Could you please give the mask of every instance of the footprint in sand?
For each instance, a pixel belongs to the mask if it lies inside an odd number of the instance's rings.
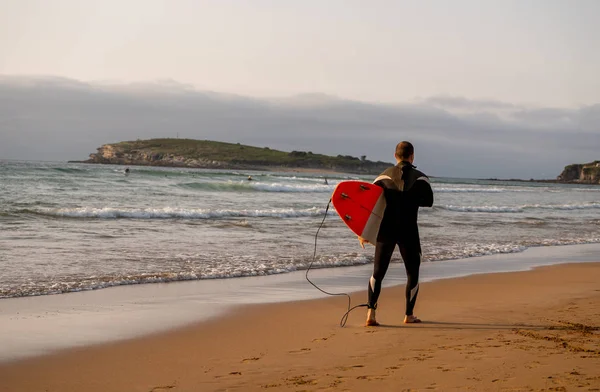
[[[172,389],[177,387],[174,385],[167,385],[165,386],[158,386],[151,389],[150,392],[158,392],[167,390]]]
[[[401,369],[399,368],[405,365],[403,364],[399,364],[401,365],[387,367],[386,370],[396,370]]]
[[[265,385],[261,385],[261,388],[267,389],[270,388],[276,388],[281,386],[281,384],[263,384]]]
[[[299,353],[303,353],[311,351],[311,348],[302,348],[299,350],[294,350],[287,352],[293,354]]]
[[[434,356],[422,354],[418,355],[420,356],[414,357],[413,358],[413,359],[419,361],[423,361],[425,360],[434,358]]]
[[[533,361],[525,365],[525,367],[529,369],[533,369],[541,366],[541,362],[537,361]]]
[[[257,361],[261,359],[261,357],[250,357],[252,358],[247,358],[242,360],[242,363]]]
[[[361,376],[357,376],[356,379],[361,380],[381,380],[385,379],[386,376],[377,376],[367,375],[363,375]]]
[[[337,367],[337,369],[342,371],[346,371],[350,370],[354,368],[361,368],[365,366],[360,364],[358,365],[347,366]]]
[[[332,381],[329,385],[330,388],[334,388],[336,387],[343,382],[343,381],[338,378],[338,379]]]
[[[297,376],[289,378],[284,379],[288,385],[293,385],[297,386],[302,385],[316,385],[317,381],[313,379],[306,379],[307,375],[300,375],[302,376]]]

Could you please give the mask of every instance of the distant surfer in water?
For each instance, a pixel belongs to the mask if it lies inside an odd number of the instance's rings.
[[[130,169],[128,168],[126,168],[125,171],[125,175],[128,175],[130,173]]]
[[[324,179],[324,185],[328,185],[328,182],[326,176]]]
[[[413,313],[419,289],[419,272],[422,255],[417,222],[418,211],[419,207],[431,207],[433,203],[433,193],[427,176],[421,172],[413,165],[414,157],[414,147],[410,142],[404,141],[396,145],[395,157],[398,164],[387,169],[373,182],[383,188],[386,202],[386,207],[378,233],[374,261],[374,271],[368,286],[368,308],[366,326],[377,326],[376,315],[377,302],[381,291],[381,286],[395,248],[397,245],[403,260],[407,274],[406,295],[406,310],[404,323],[415,323],[422,322]],[[365,239],[359,237],[360,244],[364,248]]]
[[[247,181],[253,181],[253,180],[252,176],[248,176]]]

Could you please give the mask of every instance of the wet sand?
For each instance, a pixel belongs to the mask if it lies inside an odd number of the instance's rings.
[[[352,313],[345,328],[337,326],[347,304],[342,297],[284,303],[247,305],[213,319],[184,328],[135,339],[67,350],[44,356],[0,364],[0,391],[261,391],[265,390],[396,391],[408,390],[541,391],[600,390],[600,262],[541,267],[531,271],[477,275],[422,283],[416,313],[425,322],[417,325],[402,325],[404,287],[384,287],[378,310],[379,327],[363,327],[365,312],[362,307]],[[365,292],[353,294],[353,303],[364,302]]]

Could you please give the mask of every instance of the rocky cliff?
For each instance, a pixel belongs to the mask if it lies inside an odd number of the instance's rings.
[[[569,182],[587,184],[600,184],[600,161],[594,161],[594,162],[583,164],[574,164],[566,166],[561,174],[557,178],[558,181],[563,182]]]
[[[154,149],[141,146],[133,147],[124,143],[102,145],[95,153],[91,153],[86,163],[112,164],[127,165],[155,166],[176,167],[205,168],[221,168],[229,166],[225,162],[209,159],[185,157],[176,153],[161,152]]]

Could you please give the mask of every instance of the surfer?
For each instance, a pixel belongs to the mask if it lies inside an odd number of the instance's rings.
[[[247,181],[253,181],[253,180],[252,176],[248,176]]]
[[[128,175],[130,173],[130,169],[128,168],[126,168],[125,171],[125,175]]]
[[[324,185],[328,185],[328,182],[326,176],[324,179]]]
[[[395,248],[397,245],[403,260],[407,274],[406,295],[406,310],[404,323],[415,323],[422,322],[413,313],[419,289],[418,279],[421,260],[422,256],[417,221],[419,207],[431,207],[433,203],[433,193],[427,176],[414,167],[414,147],[410,142],[402,141],[396,146],[395,157],[398,164],[385,170],[373,183],[383,188],[386,202],[386,207],[377,237],[374,260],[374,271],[368,286],[368,297],[367,326],[377,326],[376,315],[377,302],[381,291],[381,286]],[[364,248],[365,239],[359,237],[360,244]]]

